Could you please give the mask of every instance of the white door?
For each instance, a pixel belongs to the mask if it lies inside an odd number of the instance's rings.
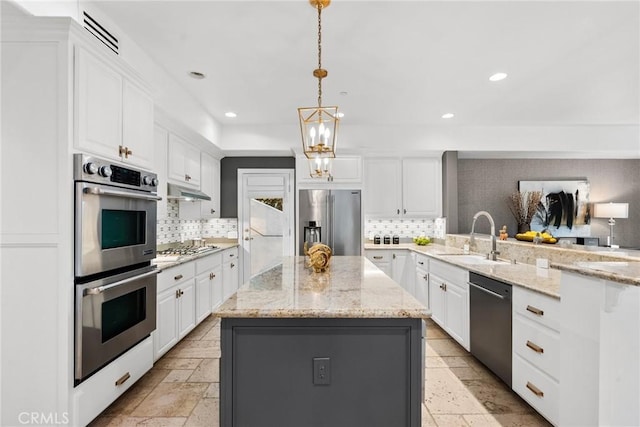
[[[242,254],[241,260],[242,264],[240,283],[244,283],[254,275],[280,262],[283,256],[294,256],[294,177],[292,169],[238,169],[238,213]]]

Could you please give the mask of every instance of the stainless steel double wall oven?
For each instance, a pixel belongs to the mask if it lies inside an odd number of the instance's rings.
[[[82,154],[74,154],[75,217],[75,253],[74,257],[75,285],[75,383],[79,383],[148,336],[156,328],[156,304],[157,270],[150,262],[156,257],[156,225],[158,196],[157,191],[157,174],[116,164],[110,161]]]

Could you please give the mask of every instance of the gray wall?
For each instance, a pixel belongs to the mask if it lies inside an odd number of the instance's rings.
[[[443,216],[447,218],[446,228],[446,233],[454,234],[458,233],[458,166],[458,153],[455,151],[446,151],[442,157],[442,172],[443,194]]]
[[[518,189],[518,180],[542,180],[587,178],[590,184],[590,202],[612,201],[629,203],[629,219],[618,219],[613,231],[617,244],[624,247],[640,247],[640,159],[600,160],[527,159],[458,159],[458,233],[469,233],[473,215],[480,210],[487,210],[493,217],[498,229],[503,225],[507,225],[510,237],[514,235],[516,230],[516,222],[509,210],[506,200],[509,194]],[[601,245],[606,244],[609,228],[606,219],[593,218],[591,224],[591,235],[600,238]],[[478,224],[480,232],[488,232],[488,222],[480,219]]]
[[[295,157],[226,157],[221,160],[221,180],[220,184],[221,202],[221,218],[237,218],[237,169],[242,168],[269,169],[276,169],[280,168],[287,169],[295,169]]]

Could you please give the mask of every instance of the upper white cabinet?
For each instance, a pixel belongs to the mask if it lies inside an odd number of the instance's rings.
[[[148,169],[152,168],[154,159],[153,110],[153,101],[148,92],[122,72],[79,46],[76,50],[75,66],[76,92],[76,105],[75,112],[77,127],[75,145],[77,149],[116,160],[130,163]]]
[[[154,171],[156,172],[159,183],[157,188],[158,196],[162,198],[157,205],[157,218],[162,219],[167,217],[167,156],[169,132],[161,126],[155,125],[154,128],[154,134],[155,162]]]
[[[194,147],[185,140],[171,132],[169,136],[168,163],[168,179],[177,183],[190,186],[195,188],[199,188],[201,182],[200,177],[201,173],[200,168],[200,151]]]
[[[296,179],[298,184],[351,184],[359,188],[362,181],[362,156],[350,155],[339,156],[332,159],[331,176],[331,180],[324,178],[313,178],[310,174],[310,165],[309,160],[303,154],[296,156]]]
[[[441,215],[442,186],[441,181],[441,161],[439,157],[405,158],[367,158],[364,162],[364,170],[365,182],[364,199],[365,215],[390,218],[413,217],[437,217]]]
[[[219,218],[220,214],[220,161],[203,152],[201,156],[201,191],[210,196],[211,197],[211,201],[201,200],[201,218]]]

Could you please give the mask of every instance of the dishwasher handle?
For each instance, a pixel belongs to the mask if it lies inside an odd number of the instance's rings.
[[[490,290],[471,282],[467,282],[469,285],[474,287],[495,297],[499,298],[503,300],[507,298],[506,297],[495,292]]]

